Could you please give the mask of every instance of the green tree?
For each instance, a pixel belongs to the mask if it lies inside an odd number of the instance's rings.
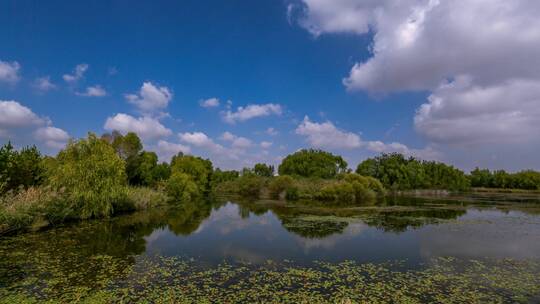
[[[184,155],[181,153],[175,156],[174,156],[171,162],[171,174],[178,172],[184,173],[191,177],[191,178],[197,185],[200,191],[203,193],[207,192],[210,188],[210,183],[212,176],[213,171],[213,167],[211,161],[203,158],[189,155]]]
[[[256,163],[253,169],[253,173],[256,175],[263,177],[272,177],[274,174],[274,166],[265,164],[263,163]]]
[[[0,148],[0,194],[9,190],[15,190],[22,187],[26,189],[29,187],[41,184],[43,182],[44,174],[42,163],[41,165],[42,157],[38,149],[34,146],[24,148],[19,151],[14,150],[12,145],[9,142]]]
[[[222,171],[222,170],[218,168],[212,173],[211,184],[213,189],[218,185],[224,182],[228,182],[233,181],[239,178],[240,175],[238,171],[234,170],[228,171]]]
[[[191,176],[187,174],[180,171],[174,171],[168,180],[166,184],[166,188],[167,194],[171,197],[176,201],[181,202],[189,202],[195,199],[200,196],[199,186],[194,182]]]
[[[338,174],[347,172],[347,163],[341,156],[337,156],[325,151],[310,149],[309,150],[303,149],[284,158],[278,169],[279,175],[286,175],[306,177],[311,177],[328,179],[336,177]]]
[[[136,155],[129,158],[126,164],[126,173],[128,177],[128,182],[132,185],[151,186],[155,184],[159,179],[161,173],[157,171],[162,168],[158,168],[158,158],[156,153],[152,152],[142,151]]]
[[[77,141],[71,141],[64,150],[60,151],[57,157],[57,164],[51,168],[52,172],[48,175],[50,185],[57,190],[61,191],[67,195],[66,203],[68,208],[72,210],[74,216],[82,218],[105,217],[113,213],[115,205],[124,203],[126,199],[126,183],[125,164],[112,147],[104,141],[89,133],[86,139],[81,139]]]
[[[407,157],[398,153],[390,153],[371,158],[364,161],[358,165],[356,172],[361,175],[373,177],[377,179],[387,188],[398,190],[421,189],[435,189],[464,190],[469,187],[469,180],[462,171],[443,163],[431,161],[421,161],[412,157]]]
[[[474,187],[492,187],[494,184],[494,179],[492,174],[489,169],[479,169],[477,166],[470,174],[470,178],[471,186]]]

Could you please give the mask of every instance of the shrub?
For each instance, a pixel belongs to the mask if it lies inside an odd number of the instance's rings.
[[[407,158],[403,155],[398,153],[391,153],[389,154],[382,154],[374,158],[369,158],[358,165],[356,172],[361,175],[374,177],[380,181],[386,188],[397,190],[423,189],[467,190],[470,186],[469,180],[462,171],[443,163],[431,161],[421,161],[412,157]]]
[[[341,181],[339,182],[335,182],[325,185],[321,189],[315,196],[318,200],[324,201],[335,202],[342,204],[349,204],[355,202],[355,190],[352,184],[345,182]]]
[[[254,174],[263,177],[272,177],[274,174],[274,166],[261,163],[257,163],[252,170]]]
[[[251,198],[259,198],[262,189],[264,185],[264,179],[258,176],[254,175],[245,175],[236,180],[238,194]]]
[[[157,207],[166,204],[168,200],[168,196],[165,192],[146,187],[128,187],[127,194],[127,200],[134,210],[145,210]]]
[[[370,190],[377,194],[381,195],[385,193],[384,187],[380,181],[372,177],[368,176],[364,176],[357,174],[351,173],[347,173],[349,174],[344,174],[340,176],[340,179],[342,179],[347,182],[352,183],[357,183],[362,185],[365,189]]]
[[[23,148],[19,151],[14,150],[10,142],[0,147],[0,194],[1,194],[9,190],[17,190],[20,188],[27,188],[41,184],[44,176],[43,168],[41,164],[42,156],[35,146]]]
[[[268,186],[268,189],[270,197],[277,199],[284,193],[290,192],[289,191],[294,185],[294,180],[291,176],[285,175],[281,176],[278,176],[273,178],[270,182]],[[298,191],[298,189],[296,189],[296,194]]]
[[[340,157],[324,151],[311,149],[307,150],[303,149],[284,158],[278,169],[279,175],[288,175],[304,177],[308,177],[328,179],[336,177],[336,175],[347,171],[347,162]]]
[[[178,202],[188,202],[200,196],[199,188],[189,175],[185,173],[176,171],[172,173],[166,184],[166,190],[168,195],[173,199]]]
[[[171,165],[171,174],[178,173],[178,172],[186,174],[191,177],[192,181],[196,184],[202,194],[206,192],[210,189],[210,183],[211,177],[213,170],[212,164],[209,160],[201,159],[203,158],[187,155],[180,154],[172,158]]]
[[[49,175],[49,182],[54,190],[66,192],[69,206],[79,218],[106,217],[113,213],[114,204],[126,202],[126,178],[124,162],[110,145],[90,132],[87,139],[72,141],[57,155],[57,164],[53,166]]]
[[[0,234],[32,228],[36,229],[46,225],[50,222],[54,222],[54,217],[50,217],[50,207],[63,200],[63,198],[55,192],[48,188],[40,187],[31,187],[17,192],[10,191],[0,198]],[[62,210],[62,213],[66,213],[66,210]]]

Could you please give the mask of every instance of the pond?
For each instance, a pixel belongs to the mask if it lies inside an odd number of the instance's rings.
[[[0,238],[0,303],[45,301],[106,303],[115,302],[291,302],[336,302],[340,303],[373,302],[442,302],[446,303],[475,302],[540,302],[540,203],[537,197],[498,195],[461,195],[444,199],[430,198],[390,197],[372,206],[330,207],[308,203],[287,204],[276,201],[243,202],[224,198],[209,202],[193,202],[174,209],[141,212],[99,221],[89,221],[71,224],[43,231]]]

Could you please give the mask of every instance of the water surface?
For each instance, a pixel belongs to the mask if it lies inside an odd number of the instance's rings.
[[[357,264],[391,265],[389,269],[406,269],[422,271],[431,267],[438,261],[449,258],[453,261],[511,261],[536,263],[540,261],[540,205],[534,199],[497,196],[492,200],[486,196],[460,196],[449,200],[418,198],[389,198],[373,206],[331,207],[312,204],[287,204],[275,201],[239,202],[232,199],[187,203],[180,208],[165,210],[155,210],[116,217],[112,219],[69,224],[39,232],[0,237],[0,289],[9,294],[22,289],[39,295],[41,280],[62,278],[63,282],[53,282],[61,294],[66,286],[87,286],[90,291],[96,282],[125,281],[128,275],[118,276],[125,269],[136,269],[140,273],[149,273],[147,261],[159,259],[177,258],[202,268],[212,269],[222,264],[260,266],[285,263],[288,267],[316,267],[322,263],[338,264],[350,261]]]

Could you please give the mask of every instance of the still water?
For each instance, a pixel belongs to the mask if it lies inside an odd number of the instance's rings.
[[[221,199],[210,202],[193,202],[176,209],[148,211],[116,217],[105,221],[90,221],[62,226],[44,231],[0,238],[0,289],[9,294],[22,289],[37,288],[39,281],[44,278],[68,277],[63,284],[87,286],[98,276],[117,276],[100,269],[96,261],[106,257],[114,265],[101,268],[128,267],[144,269],[146,261],[157,258],[178,258],[208,269],[224,263],[257,266],[272,263],[286,263],[295,267],[313,267],[322,262],[337,264],[349,261],[359,264],[376,264],[398,262],[400,269],[424,269],[441,257],[465,261],[496,261],[505,260],[535,262],[540,261],[540,204],[536,198],[525,198],[517,196],[458,196],[450,200],[427,198],[388,198],[377,205],[334,208],[309,204],[287,204],[275,201],[241,202],[231,199]],[[533,293],[525,302],[536,299]],[[61,284],[57,288],[61,290],[66,287]]]

